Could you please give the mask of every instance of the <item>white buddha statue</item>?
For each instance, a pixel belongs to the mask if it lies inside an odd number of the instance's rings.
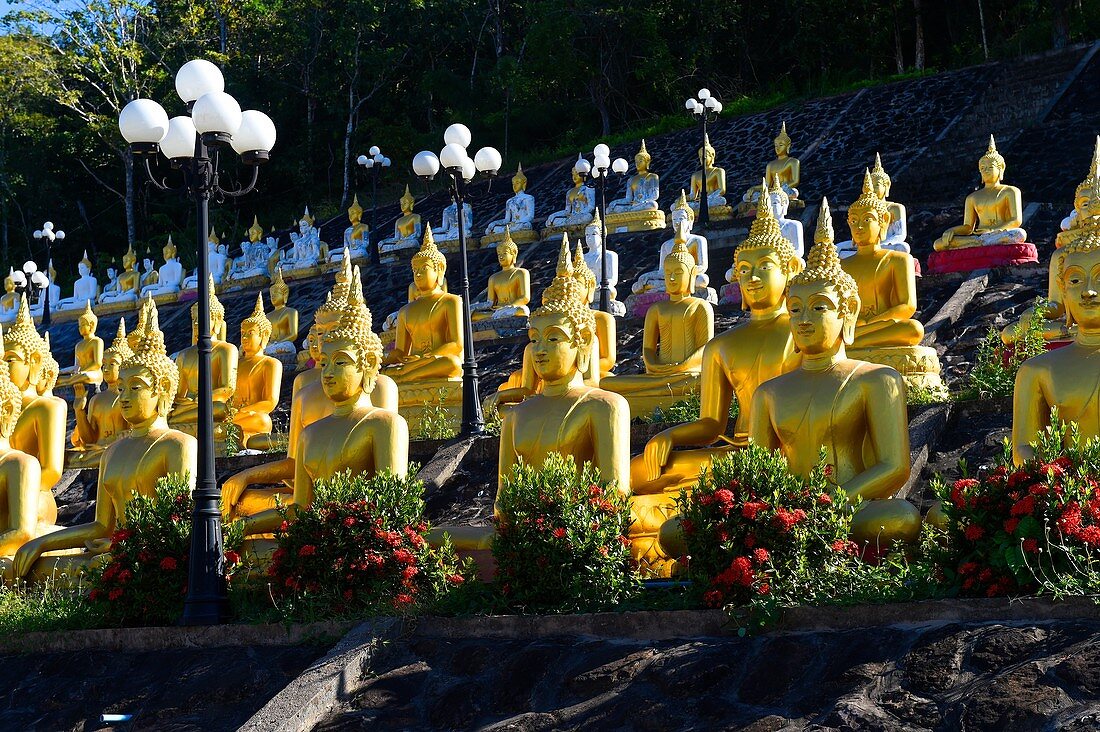
[[[564,209],[550,214],[544,223],[546,228],[561,228],[587,225],[591,220],[596,203],[595,198],[595,189],[586,185],[584,175],[574,166],[571,172],[574,185],[566,194],[566,205]],[[582,156],[578,155],[578,161]]]
[[[57,304],[57,310],[83,309],[88,301],[95,302],[99,294],[98,281],[91,273],[92,265],[85,249],[83,258],[78,264],[79,277],[74,284],[72,297],[61,299]]]
[[[315,220],[310,213],[307,206],[303,216],[298,223],[298,232],[290,232],[291,248],[281,253],[280,262],[285,272],[313,267],[317,265],[321,257],[323,244],[320,239],[319,230],[314,227]]]
[[[584,256],[584,260],[589,269],[595,274],[597,281],[597,286],[591,303],[598,308],[600,296],[600,288],[603,283],[603,266],[600,259],[602,254],[606,263],[606,277],[610,292],[610,311],[613,316],[624,316],[626,312],[625,304],[617,300],[617,286],[619,271],[619,265],[617,253],[605,249],[603,245],[602,222],[597,211],[589,225],[585,227],[586,252]]]
[[[910,253],[910,246],[906,241],[907,237],[906,212],[904,205],[888,200],[891,186],[891,179],[882,166],[880,154],[876,153],[875,165],[870,174],[873,193],[881,200],[886,203],[890,218],[885,240],[880,244],[880,248],[907,253]],[[852,240],[836,243],[839,254],[842,259],[852,256],[858,251]]]
[[[451,204],[443,210],[441,227],[431,229],[435,241],[437,245],[444,242],[457,241],[459,237],[457,209],[456,203],[452,200]],[[469,203],[463,203],[463,227],[465,236],[470,237],[473,233],[473,219],[472,208]]]
[[[513,240],[522,241],[529,238],[533,240],[533,227],[535,212],[535,198],[526,192],[527,179],[522,169],[522,165],[518,164],[516,173],[511,180],[514,194],[506,203],[503,218],[495,220],[489,223],[485,230],[486,236],[499,236],[502,241],[507,227]]]
[[[636,174],[630,177],[627,181],[625,196],[614,200],[607,204],[606,210],[607,214],[625,213],[639,211],[655,211],[659,209],[658,201],[659,197],[659,176],[649,170],[651,159],[643,138],[639,151],[635,156]]]
[[[142,296],[148,295],[157,296],[180,292],[184,272],[183,268],[177,259],[177,250],[170,235],[162,251],[165,262],[158,270],[158,278],[156,283],[147,285],[142,288]]]
[[[637,294],[654,291],[665,292],[666,287],[663,263],[670,254],[676,242],[683,242],[696,263],[695,292],[696,296],[706,299],[707,294],[714,300],[713,292],[707,292],[709,284],[709,276],[706,271],[709,264],[708,243],[705,237],[692,233],[695,217],[695,212],[686,198],[686,193],[682,190],[681,195],[674,206],[669,210],[674,235],[661,245],[657,263],[659,268],[641,274],[632,286],[632,293]]]

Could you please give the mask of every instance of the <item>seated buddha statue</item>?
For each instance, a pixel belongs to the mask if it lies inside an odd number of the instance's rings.
[[[350,294],[336,327],[323,334],[321,347],[322,377],[320,383],[326,397],[333,405],[332,413],[310,424],[302,430],[297,449],[291,509],[308,507],[312,502],[316,483],[345,470],[370,476],[384,471],[403,478],[408,468],[409,429],[405,419],[395,412],[374,405],[371,399],[382,356],[382,344],[371,328],[371,313],[364,303],[358,268],[355,268]],[[245,535],[271,533],[283,523],[284,515],[274,508],[275,495],[268,492],[266,508],[254,513],[247,513],[249,509],[263,505],[264,495],[252,495],[238,503],[238,509],[248,516],[244,521]]]
[[[119,379],[121,364],[134,353],[127,342],[124,319],[120,317],[117,334],[111,346],[103,352],[102,367],[104,390],[93,394],[89,400],[84,386],[77,386],[74,407],[76,422],[70,441],[79,454],[79,460],[69,462],[69,467],[97,467],[101,451],[127,428],[121,412]]]
[[[136,304],[140,296],[141,284],[141,274],[137,267],[137,256],[131,245],[123,257],[123,271],[118,275],[116,285],[111,293],[105,288],[98,301],[103,304],[123,303]]]
[[[710,303],[692,294],[696,276],[695,262],[684,241],[678,240],[664,261],[665,283],[668,300],[655,302],[646,312],[643,331],[642,356],[645,368],[645,374],[617,375],[600,380],[600,387],[627,397],[633,416],[649,416],[656,407],[667,407],[697,390],[704,346],[714,337],[714,313]]]
[[[776,158],[767,164],[764,173],[764,179],[770,183],[778,176],[779,180],[779,188],[785,193],[790,200],[799,200],[798,186],[800,185],[800,160],[790,155],[790,150],[792,141],[786,130],[786,125],[783,121],[779,135],[774,140],[774,146]],[[760,198],[764,186],[752,186],[744,194],[738,211],[743,215],[751,214]]]
[[[820,242],[811,249],[806,270],[792,278],[787,297],[792,337],[803,359],[800,367],[761,384],[753,395],[749,421],[749,437],[763,448],[782,451],[793,473],[806,477],[817,465],[822,447],[833,478],[853,502],[863,501],[854,515],[851,527],[852,538],[859,543],[888,544],[894,541],[914,541],[920,533],[921,516],[917,508],[904,499],[891,498],[908,482],[910,459],[905,381],[893,368],[848,358],[845,348],[854,341],[861,306],[857,282],[843,270],[833,242]]]
[[[149,303],[142,305],[150,310],[137,339],[137,349],[122,363],[120,375],[121,413],[129,428],[104,449],[100,460],[94,519],[90,522],[58,530],[28,542],[18,550],[13,565],[13,575],[18,579],[33,574],[44,578],[60,567],[72,570],[92,564],[99,555],[109,550],[111,537],[124,519],[126,506],[134,494],[153,497],[159,479],[173,474],[183,476],[193,489],[197,472],[197,444],[195,438],[170,428],[166,419],[176,393],[178,375],[175,365],[166,355],[155,306]],[[35,566],[45,552],[74,549],[85,550],[79,555],[50,558],[53,566]]]
[[[264,312],[262,294],[257,294],[256,306],[252,314],[241,323],[240,357],[238,362],[236,385],[232,398],[234,408],[232,420],[243,431],[240,443],[245,448],[266,451],[274,445],[271,437],[272,425],[270,414],[278,405],[282,379],[282,362],[264,353],[271,335],[272,325]]]
[[[713,216],[720,217],[727,216],[731,213],[726,200],[726,171],[722,168],[714,167],[716,152],[709,140],[709,136],[704,135],[704,145],[698,151],[698,156],[701,168],[693,173],[690,182],[690,192],[689,205],[694,212],[698,213],[703,187],[703,177],[705,171],[708,206],[709,213]]]
[[[486,240],[481,241],[483,245],[502,240],[507,230],[514,239],[523,242],[535,241],[537,237],[533,227],[535,212],[535,198],[526,192],[527,180],[520,163],[512,179],[513,197],[509,198],[505,204],[504,216],[489,223],[485,230]]]
[[[103,380],[102,365],[104,346],[102,339],[96,335],[98,319],[91,307],[90,303],[86,303],[85,309],[78,319],[78,329],[81,339],[74,348],[74,365],[63,369],[57,382],[59,386],[90,385],[96,389]]]
[[[327,256],[327,248],[321,240],[319,231],[314,225],[315,221],[307,206],[302,217],[298,222],[297,231],[291,231],[289,236],[292,247],[280,253],[280,263],[286,272],[292,272],[296,270],[309,269],[316,266],[321,259],[323,255]]]
[[[364,211],[357,199],[357,195],[353,195],[353,200],[347,211],[349,222],[349,227],[345,228],[341,247],[333,247],[329,253],[329,261],[338,261],[345,256],[345,249],[353,259],[368,256],[369,228],[361,221]]]
[[[92,264],[85,249],[82,260],[78,264],[78,278],[74,284],[72,297],[61,299],[57,304],[58,310],[71,310],[82,309],[88,301],[96,302],[99,294],[98,280],[92,274]]]
[[[10,266],[9,271],[9,275],[5,277],[4,282],[5,294],[0,297],[0,322],[10,322],[15,319],[19,306],[19,296],[16,292],[16,286],[13,278],[14,270]]]
[[[566,194],[565,209],[551,213],[545,221],[543,237],[572,229],[577,231],[590,222],[596,207],[595,191],[591,186],[585,185],[585,176],[574,166],[571,171],[572,178],[574,185]]]
[[[542,384],[542,391],[504,410],[499,443],[498,491],[517,462],[539,467],[551,452],[574,456],[578,469],[590,462],[622,495],[629,495],[629,407],[623,396],[584,384],[583,374],[589,369],[595,331],[594,312],[583,304],[582,286],[573,275],[567,242],[563,242],[554,279],[544,296],[543,305],[532,314],[529,329],[535,371]]]
[[[267,355],[292,354],[296,352],[294,341],[297,336],[299,328],[299,314],[297,310],[287,305],[290,292],[289,287],[283,278],[281,268],[277,268],[269,291],[273,310],[266,315],[271,325],[270,342],[264,350]]]
[[[183,268],[177,259],[177,250],[170,235],[162,251],[165,262],[158,270],[156,283],[145,285],[142,289],[142,296],[148,294],[155,297],[179,292],[181,287],[184,274]]]
[[[463,344],[462,325],[463,309],[460,297],[444,292],[441,286],[446,270],[446,259],[434,243],[432,228],[425,229],[422,247],[412,259],[411,265],[418,298],[401,308],[395,330],[395,347],[384,358],[384,372],[399,384],[423,380],[456,379],[462,375]]]
[[[707,270],[709,264],[708,243],[705,237],[692,233],[695,217],[695,209],[689,206],[685,193],[681,191],[680,197],[669,213],[673,230],[673,237],[667,240],[661,245],[657,269],[642,273],[632,286],[632,291],[635,295],[650,292],[665,292],[666,275],[664,269],[664,263],[676,244],[683,243],[694,260],[696,274],[692,292],[698,297],[715,301],[714,292],[708,292],[709,278]]]
[[[875,165],[870,174],[872,190],[876,196],[886,204],[890,217],[890,222],[884,238],[879,248],[892,250],[906,253],[910,253],[910,247],[906,240],[907,236],[906,211],[904,205],[889,200],[891,184],[891,179],[882,166],[880,155],[876,151]],[[856,253],[856,245],[850,240],[836,244],[842,260]]]
[[[453,199],[443,211],[442,216],[442,222],[440,227],[431,229],[435,241],[440,243],[449,242],[457,242],[459,238],[459,226],[457,205]],[[463,212],[462,226],[464,235],[468,238],[473,235],[473,217],[472,208],[469,203],[464,203],[462,208]]]
[[[394,236],[379,241],[379,249],[381,253],[402,249],[418,247],[422,234],[421,215],[414,213],[415,200],[406,184],[406,189],[400,200],[402,214],[394,223]]]
[[[525,317],[530,313],[527,306],[530,301],[530,275],[528,270],[516,266],[518,247],[511,237],[510,232],[506,227],[503,240],[495,247],[500,270],[489,277],[487,288],[488,301],[475,303],[471,306],[472,318],[475,322],[480,320]]]
[[[1073,326],[1073,342],[1064,347],[1048,351],[1024,361],[1017,373],[1013,396],[1012,448],[1015,464],[1020,465],[1035,456],[1034,443],[1043,429],[1050,425],[1051,409],[1057,408],[1060,420],[1076,423],[1082,442],[1100,436],[1100,340],[1100,228],[1092,228],[1062,247],[1058,275],[1062,300],[1067,322]]]
[[[991,134],[987,151],[981,158],[978,166],[984,186],[965,198],[963,224],[948,229],[933,245],[936,251],[1002,244],[1018,244],[1026,242],[1027,234],[1021,226],[1023,210],[1022,195],[1018,188],[1003,184],[1005,169],[1005,160],[997,150],[995,140]]]
[[[651,158],[643,139],[639,150],[635,157],[636,173],[627,179],[624,196],[607,203],[605,210],[606,224],[609,230],[616,232],[661,229],[665,227],[665,217],[659,206],[659,176],[650,170]]]
[[[603,235],[603,227],[598,210],[596,211],[591,222],[586,226],[584,231],[587,250],[583,257],[587,266],[596,276],[598,286],[605,274],[609,290],[610,306],[611,315],[622,317],[626,314],[625,304],[617,300],[617,285],[619,273],[619,264],[618,253],[604,248]],[[591,293],[591,303],[598,307],[599,303],[599,292],[598,288]]]
[[[220,434],[220,423],[225,420],[227,410],[226,406],[233,397],[236,386],[239,355],[237,347],[225,341],[225,311],[215,292],[211,281],[209,298],[211,347],[211,368],[213,407],[213,417],[216,427],[216,433]],[[189,434],[197,432],[198,406],[198,302],[191,305],[192,345],[176,354],[175,361],[179,376],[176,399],[168,419],[172,426]]]

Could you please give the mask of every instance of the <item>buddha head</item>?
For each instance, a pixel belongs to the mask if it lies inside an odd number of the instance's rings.
[[[543,295],[542,304],[531,316],[529,330],[534,368],[539,377],[549,384],[568,381],[578,374],[587,372],[590,358],[595,326],[594,313],[583,299],[582,286],[574,276],[567,238],[563,236],[555,277]]]
[[[374,389],[383,353],[381,341],[372,331],[372,316],[364,301],[359,271],[357,266],[353,274],[353,280],[348,299],[336,327],[322,336],[320,360],[322,388],[330,400],[339,404],[358,397],[360,393],[370,394]]]
[[[78,318],[78,331],[82,338],[88,338],[95,333],[98,323],[98,319],[91,307],[90,300],[86,300],[86,305],[84,310]]]
[[[19,307],[15,321],[6,333],[4,359],[7,363],[11,380],[21,392],[25,392],[31,387],[36,386],[42,377],[42,371],[46,355],[46,344],[37,332],[30,314],[26,296],[22,295],[20,299]]]
[[[123,256],[122,260],[123,266],[126,271],[134,271],[137,263],[137,256],[131,245],[128,250]]]
[[[891,219],[889,209],[885,201],[876,194],[873,187],[872,174],[865,170],[862,192],[859,198],[850,205],[847,215],[847,219],[851,232],[852,240],[858,248],[874,247],[885,239]]]
[[[400,200],[400,206],[403,214],[408,215],[413,213],[415,203],[415,199],[411,193],[407,183],[406,189]]]
[[[838,252],[832,242],[822,242],[814,245],[809,253],[806,269],[792,278],[787,295],[787,308],[790,314],[790,325],[794,344],[801,353],[810,356],[832,353],[853,342],[856,322],[861,306],[856,281],[842,269]]]
[[[597,253],[602,250],[603,237],[601,216],[598,209],[594,210],[592,220],[585,226],[585,241],[589,252],[593,252]]]
[[[1067,313],[1067,323],[1077,323],[1080,333],[1100,334],[1100,230],[1090,229],[1088,232],[1061,248],[1062,255],[1059,270],[1059,280],[1063,300]]]
[[[506,225],[504,239],[496,246],[496,252],[499,265],[502,270],[510,268],[514,266],[518,257],[518,247],[512,238],[510,232],[510,226]]]
[[[306,234],[312,227],[315,220],[309,211],[308,207],[306,205],[303,216],[298,222],[299,234]]]
[[[709,136],[704,134],[704,144],[699,149],[697,154],[701,165],[705,168],[713,167],[715,161],[716,151],[709,141]]]
[[[784,158],[789,154],[792,141],[787,132],[785,121],[781,122],[781,129],[779,134],[774,140],[774,147],[777,158]]]
[[[120,318],[116,336],[110,347],[104,350],[102,362],[103,378],[108,387],[112,387],[118,382],[121,364],[133,354],[127,338],[124,319]]]
[[[11,437],[22,410],[22,398],[20,389],[15,385],[10,377],[7,362],[0,362],[0,438],[5,440]],[[0,349],[3,349],[3,338],[0,334]]]
[[[1096,145],[1088,176],[1078,185],[1075,192],[1074,209],[1077,214],[1078,220],[1082,220],[1100,216],[1100,136],[1097,136]]]
[[[445,275],[446,269],[446,259],[442,252],[436,247],[430,226],[425,226],[423,240],[420,250],[412,257],[412,268],[415,287],[421,293],[430,293],[435,291],[440,285]]]
[[[887,200],[889,196],[891,187],[891,181],[890,177],[882,166],[880,154],[876,151],[875,163],[873,168],[870,173],[871,179],[872,189],[876,196],[883,200]]]
[[[643,174],[647,172],[651,162],[651,156],[646,147],[645,140],[642,138],[639,150],[635,156],[635,165],[638,173]]]
[[[689,206],[685,192],[682,188],[679,197],[671,210],[671,221],[675,239],[679,241],[686,241],[687,237],[691,234],[695,218],[695,211]]]
[[[241,351],[246,359],[262,352],[269,344],[272,328],[272,324],[265,314],[262,293],[258,293],[255,308],[251,315],[242,321],[240,341],[241,345]]]
[[[768,312],[782,305],[790,278],[802,270],[802,263],[790,241],[782,235],[779,223],[768,206],[759,206],[748,237],[736,249],[734,255],[734,269],[741,292],[743,308],[755,312]],[[767,196],[768,189],[766,179],[763,183],[762,195]]]
[[[980,158],[978,167],[984,184],[989,185],[995,184],[1001,181],[1004,175],[1006,165],[1003,157],[997,150],[994,137],[991,133],[986,153]]]
[[[166,263],[175,260],[177,254],[177,250],[172,240],[171,234],[169,236],[167,242],[161,251]]]
[[[84,251],[82,260],[78,264],[78,272],[81,278],[89,277],[92,269],[92,263],[88,257],[87,251],[85,249]]]
[[[767,198],[768,204],[771,209],[773,214],[778,219],[784,219],[789,208],[790,198],[781,185],[778,174],[773,177],[772,185]]]
[[[283,278],[281,267],[277,267],[269,292],[272,305],[276,308],[284,307],[287,303],[289,298],[289,287]]]
[[[582,288],[577,292],[582,298],[582,302],[585,304],[591,303],[595,296],[597,285],[597,279],[595,274],[588,266],[584,258],[583,251],[579,242],[577,244],[573,261],[573,275]]]
[[[144,320],[136,334],[136,343],[131,354],[121,362],[119,378],[119,406],[124,419],[131,427],[140,425],[156,418],[166,418],[171,408],[177,391],[179,379],[178,369],[174,362],[166,355],[163,334],[159,328],[159,318],[155,304],[149,301]]]
[[[224,340],[225,329],[225,309],[216,294],[212,274],[209,278],[209,305],[210,333],[213,340]],[[198,301],[191,306],[191,315],[193,339],[193,344],[197,344],[198,338]],[[157,312],[154,306],[153,313]]]
[[[517,165],[517,171],[512,180],[512,187],[515,194],[525,191],[527,184],[527,179],[522,169],[522,165],[521,163]]]
[[[350,223],[354,226],[358,225],[361,221],[364,211],[357,199],[357,195],[353,195],[353,200],[347,212]],[[361,233],[359,237],[361,239]]]
[[[672,295],[686,295],[692,292],[697,269],[695,260],[684,241],[676,240],[670,253],[665,258],[663,264],[663,272],[666,292]]]

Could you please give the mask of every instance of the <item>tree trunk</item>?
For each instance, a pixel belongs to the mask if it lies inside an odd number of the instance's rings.
[[[135,189],[133,166],[133,156],[128,146],[119,151],[123,163],[125,179],[125,209],[127,232],[127,243],[132,246],[136,240]]]
[[[925,47],[923,23],[922,8],[922,0],[913,0],[914,14],[915,37],[914,48],[914,67],[919,71],[925,70]]]

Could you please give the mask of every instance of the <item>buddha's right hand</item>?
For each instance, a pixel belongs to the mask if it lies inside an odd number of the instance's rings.
[[[663,431],[650,439],[645,446],[643,455],[648,481],[656,481],[661,475],[674,445],[672,438]]]

